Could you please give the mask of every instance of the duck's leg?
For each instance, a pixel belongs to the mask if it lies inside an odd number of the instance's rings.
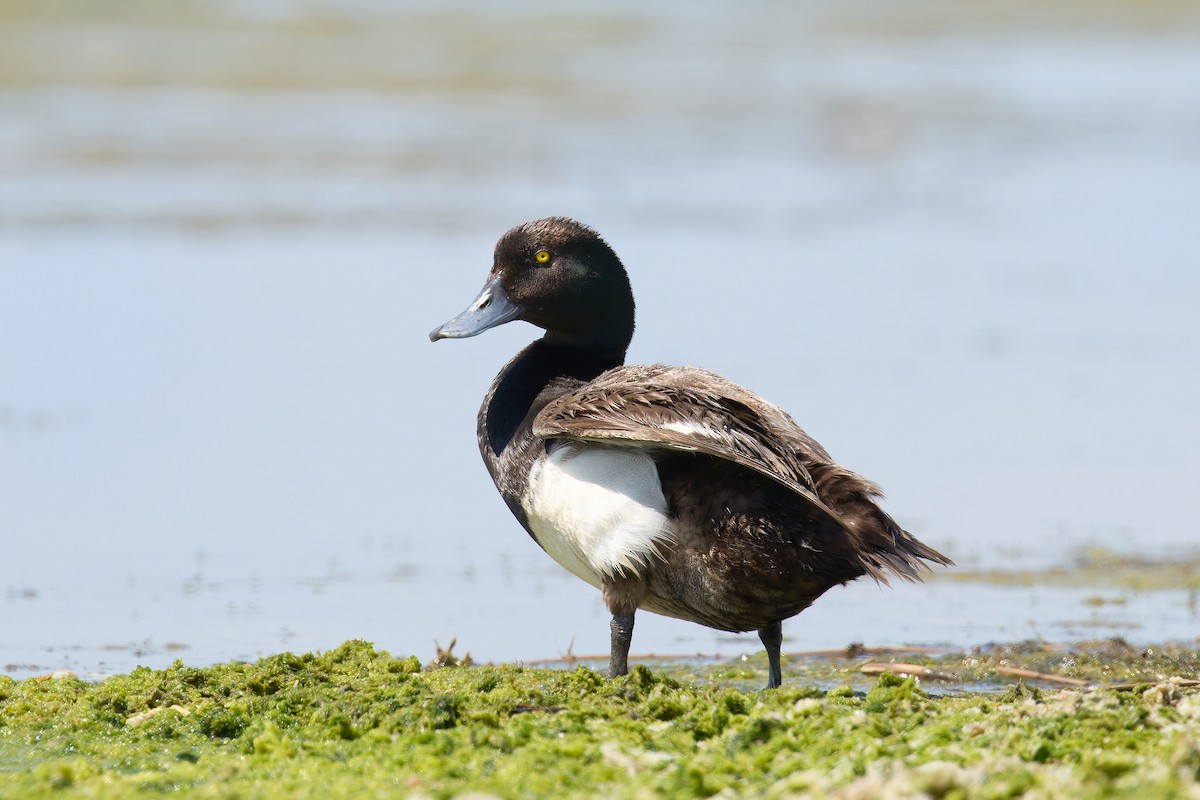
[[[626,614],[614,614],[610,625],[611,631],[610,658],[607,676],[611,678],[628,674],[628,654],[630,649],[634,622],[634,612]]]
[[[646,582],[637,575],[618,575],[605,577],[602,583],[603,594],[606,605],[612,614],[610,656],[608,672],[609,678],[628,674],[628,655],[632,638],[635,611],[646,593]]]
[[[780,654],[782,639],[781,622],[776,622],[758,630],[759,636],[766,650],[769,663],[769,670],[768,689],[778,688],[782,681]]]

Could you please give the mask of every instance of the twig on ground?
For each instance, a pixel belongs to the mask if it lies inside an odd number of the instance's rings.
[[[1080,687],[1087,686],[1089,682],[1083,679],[1067,677],[1013,667],[1001,666],[996,666],[995,670],[1002,674],[1023,678]]]
[[[877,675],[889,672],[898,675],[907,675],[915,677],[951,681],[961,681],[958,676],[930,668],[923,665],[899,662],[894,663],[874,662],[866,662],[860,666],[860,672],[866,675]]]

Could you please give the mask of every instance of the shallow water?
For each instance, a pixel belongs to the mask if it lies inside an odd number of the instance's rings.
[[[970,569],[1031,569],[1068,562],[1085,545],[1176,559],[1195,549],[1200,330],[1194,222],[1200,199],[1200,21],[1188,4],[1061,6],[1056,17],[1032,7],[855,4],[838,12],[767,2],[735,15],[617,5],[507,9],[484,2],[432,8],[280,0],[240,6],[174,4],[170,10],[13,3],[0,12],[0,664],[18,676],[68,666],[86,674],[329,647],[358,636],[396,652],[428,653],[452,637],[483,661],[604,652],[608,627],[597,594],[552,564],[507,515],[474,451],[474,412],[493,373],[535,331],[517,324],[472,341],[429,344],[425,332],[465,306],[485,277],[493,241],[510,225],[546,214],[574,215],[602,231],[629,265],[640,307],[631,360],[704,364],[785,406],[836,456],[889,490],[889,508],[911,530]],[[1145,641],[1195,637],[1198,619],[1189,588],[1023,587],[937,580],[921,586],[837,588],[784,629],[790,649],[911,643],[965,647],[993,640],[1120,636]],[[637,620],[636,652],[726,654],[757,649],[757,642],[646,614]]]

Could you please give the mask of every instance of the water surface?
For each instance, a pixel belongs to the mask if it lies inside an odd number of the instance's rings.
[[[1178,560],[1196,545],[1200,387],[1195,218],[1200,202],[1200,22],[1188,4],[1028,7],[856,4],[840,9],[767,2],[733,10],[609,5],[504,7],[486,2],[434,7],[282,0],[255,4],[177,4],[152,11],[119,4],[7,4],[0,39],[0,663],[15,676],[68,666],[86,674],[331,647],[352,636],[425,656],[454,636],[480,660],[537,659],[607,649],[607,619],[596,592],[550,563],[507,514],[474,451],[474,412],[494,372],[536,332],[520,323],[467,342],[428,343],[425,332],[463,308],[484,280],[494,241],[511,224],[554,213],[578,217],[605,233],[631,270],[641,319],[629,358],[712,367],[785,407],[838,458],[888,489],[888,509],[923,539],[974,571],[1069,565],[1083,546]],[[1196,637],[1196,601],[1186,585],[1156,590],[935,580],[920,586],[838,588],[784,629],[789,649],[913,643],[966,647],[991,640],[1125,637],[1142,642]],[[634,641],[636,652],[728,654],[757,649],[757,641],[642,614]]]

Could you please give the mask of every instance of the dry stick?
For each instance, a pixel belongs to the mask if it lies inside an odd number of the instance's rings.
[[[860,665],[860,672],[866,675],[876,675],[890,672],[897,675],[901,674],[917,677],[954,681],[961,680],[957,676],[929,668],[922,665],[898,662],[894,663],[868,662]]]
[[[1130,683],[1116,684],[1098,687],[1097,688],[1115,691],[1131,691],[1139,688],[1156,685],[1157,683],[1166,682],[1181,687],[1195,687],[1200,686],[1200,680],[1192,679],[1180,679],[1176,678],[1163,681],[1145,681],[1137,683]]]
[[[1066,677],[1024,669],[1002,666],[996,666],[995,670],[1000,673],[1017,677],[1063,684],[1073,686],[1088,686],[1088,681],[1083,679]]]
[[[922,646],[912,646],[888,647],[855,647],[851,646],[837,649],[827,649],[789,652],[783,654],[790,657],[810,657],[823,656],[853,658],[862,655],[882,655],[904,653],[927,654],[939,654],[946,651],[945,647]]]

